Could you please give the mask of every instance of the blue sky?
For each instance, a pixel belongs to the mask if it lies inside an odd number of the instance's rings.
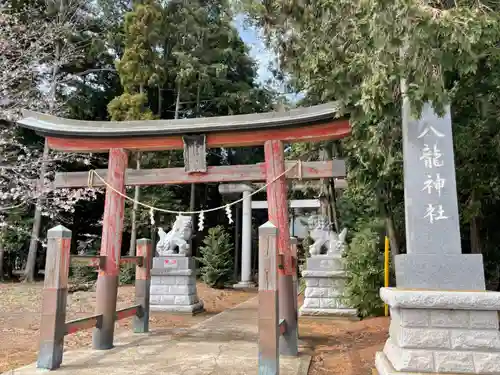
[[[246,19],[240,14],[235,17],[234,22],[235,26],[239,32],[242,39],[250,49],[250,55],[253,57],[257,64],[258,81],[264,84],[270,83],[273,88],[282,93],[285,91],[283,85],[275,81],[269,68],[275,65],[275,54],[266,48],[261,30],[244,24]],[[288,94],[284,95],[292,102],[295,102],[303,98],[303,94]]]
[[[273,78],[268,66],[274,62],[274,54],[265,47],[263,40],[261,31],[256,28],[244,24],[245,19],[242,14],[238,14],[234,19],[234,23],[239,32],[242,39],[249,47],[251,56],[254,58],[258,66],[258,75],[259,81],[263,83]]]

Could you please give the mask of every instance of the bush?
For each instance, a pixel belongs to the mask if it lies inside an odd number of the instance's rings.
[[[213,288],[222,289],[227,282],[232,279],[233,267],[233,246],[230,241],[230,237],[221,225],[208,229],[208,234],[203,241],[204,246],[200,246],[200,251],[201,257],[196,258],[202,266],[200,270],[202,279],[204,283]]]
[[[345,264],[348,278],[346,284],[346,302],[352,307],[357,309],[360,316],[362,317],[383,315],[384,304],[379,295],[379,289],[383,286],[384,278],[384,270],[382,244],[380,232],[383,228],[383,224],[377,220],[360,225],[359,230],[354,234],[350,245],[348,249],[345,253]]]
[[[96,271],[96,267],[92,266],[88,266],[79,264],[75,264],[70,267],[70,279],[73,284],[87,284],[95,282],[97,279],[98,274]]]
[[[119,284],[122,285],[127,285],[134,284],[135,282],[135,272],[136,268],[135,264],[122,264],[121,266],[120,264]]]

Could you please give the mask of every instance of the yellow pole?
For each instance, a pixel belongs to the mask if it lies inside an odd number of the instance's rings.
[[[385,243],[384,264],[384,285],[385,287],[389,287],[389,273],[390,269],[389,264],[389,240],[387,236],[385,236]],[[389,316],[389,308],[387,304],[385,304],[385,316]]]

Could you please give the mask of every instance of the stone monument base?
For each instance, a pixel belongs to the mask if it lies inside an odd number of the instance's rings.
[[[379,375],[419,375],[423,373],[444,374],[500,374],[500,337],[498,311],[500,307],[500,292],[486,292],[410,290],[391,288],[381,288],[381,297],[390,307],[391,314],[390,335],[382,352],[376,354],[376,367]]]
[[[155,257],[153,260],[153,267],[151,271],[150,306],[150,311],[161,311],[177,313],[195,314],[203,311],[203,302],[199,300],[197,295],[195,265],[193,258],[184,256],[174,255],[167,256]]]
[[[302,272],[302,276],[305,280],[306,284],[304,303],[300,310],[300,315],[305,316],[328,316],[352,318],[357,318],[357,310],[350,308],[345,304],[343,296],[345,287],[346,273],[343,269],[342,257],[340,253],[332,255],[318,255],[307,258],[305,270]]]
[[[236,289],[254,289],[256,288],[256,284],[254,282],[250,281],[244,282],[245,281],[241,281],[236,284],[233,284],[233,288]]]

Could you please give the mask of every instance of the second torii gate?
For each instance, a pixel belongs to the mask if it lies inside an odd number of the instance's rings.
[[[292,169],[294,162],[284,162],[284,143],[299,142],[313,142],[346,137],[350,132],[349,120],[336,118],[338,109],[334,102],[321,105],[282,112],[195,119],[106,122],[72,120],[26,111],[18,124],[29,128],[46,137],[49,147],[54,150],[70,152],[109,152],[109,162],[107,171],[96,171],[117,191],[124,193],[125,186],[169,184],[248,181],[266,181],[269,206],[269,219],[278,229],[278,249],[283,261],[278,270],[279,310],[280,318],[287,322],[287,330],[280,341],[280,354],[294,356],[298,354],[296,310],[294,305],[293,277],[296,265],[292,258],[290,247],[286,178],[315,179],[333,177],[333,161],[302,163]],[[108,187],[106,193],[100,255],[106,256],[106,263],[99,273],[97,285],[97,304],[96,313],[104,316],[99,327],[94,329],[93,344],[94,349],[108,349],[113,347],[113,341],[124,211],[124,198]],[[265,164],[213,167],[206,165],[206,148],[255,146],[264,145],[265,155]],[[156,151],[184,149],[185,168],[138,170],[127,169],[129,151]],[[58,173],[54,182],[55,188],[66,188],[87,186],[89,173],[83,172]],[[96,180],[94,186],[103,185]],[[258,319],[267,319],[261,315]]]

